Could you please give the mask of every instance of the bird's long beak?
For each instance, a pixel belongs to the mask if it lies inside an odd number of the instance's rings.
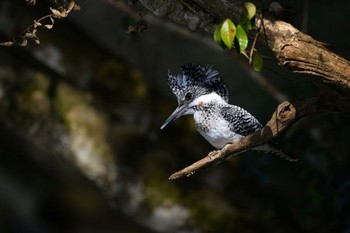
[[[181,105],[177,107],[173,113],[169,116],[163,124],[160,129],[163,129],[166,125],[180,117],[180,116],[185,115],[186,110],[188,109],[188,105],[184,104],[186,105]]]

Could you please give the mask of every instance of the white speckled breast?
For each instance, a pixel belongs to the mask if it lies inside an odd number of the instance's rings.
[[[202,136],[212,145],[218,149],[222,148],[228,143],[238,140],[242,138],[242,136],[231,131],[230,132],[229,123],[221,117],[215,117],[215,114],[213,114],[204,110],[205,111],[196,111],[194,114],[194,118],[196,125],[197,129]]]

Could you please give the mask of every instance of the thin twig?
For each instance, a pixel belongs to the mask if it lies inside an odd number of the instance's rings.
[[[256,44],[258,36],[260,33],[261,32],[257,32],[254,38],[253,43],[251,47],[249,58],[249,64],[253,63],[252,62],[252,59],[253,53],[255,49]]]
[[[27,44],[28,39],[33,39],[39,45],[40,41],[36,34],[37,30],[37,28],[41,27],[45,27],[46,29],[50,29],[53,27],[54,23],[54,18],[59,19],[67,17],[68,15],[71,11],[75,11],[80,9],[79,5],[76,4],[74,0],[72,0],[68,2],[61,6],[56,9],[54,9],[50,7],[50,9],[52,13],[48,15],[44,16],[37,20],[34,20],[34,23],[29,26],[24,30],[16,37],[11,40],[13,41],[0,42],[0,46],[4,46],[9,47],[15,45],[26,46]],[[43,21],[47,19],[51,20],[50,24],[47,24],[43,25],[42,22]],[[21,42],[17,42],[16,40],[17,38],[21,40]],[[31,3],[35,3],[35,1]]]

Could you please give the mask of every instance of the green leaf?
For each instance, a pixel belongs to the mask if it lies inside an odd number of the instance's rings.
[[[261,56],[256,50],[253,54],[252,61],[252,65],[254,70],[258,72],[262,70],[263,66],[263,61]]]
[[[235,38],[236,28],[234,24],[230,19],[226,19],[222,24],[220,31],[221,40],[223,41],[227,48],[231,49],[233,44],[234,36]]]
[[[242,25],[238,24],[236,28],[236,38],[238,42],[239,48],[239,53],[240,53],[244,52],[248,45],[248,37],[245,31],[242,26]]]
[[[254,18],[256,14],[256,8],[254,4],[250,2],[246,2],[244,5],[243,11],[242,11],[240,19],[240,23],[245,30],[248,31],[252,29],[254,27],[252,26],[254,23]]]
[[[242,14],[240,19],[240,23],[245,31],[247,31],[247,32],[251,30],[253,27],[252,28],[252,23],[245,14]]]
[[[221,37],[221,31],[222,23],[218,25],[215,30],[213,35],[214,39],[215,42],[219,45],[221,45],[222,40]]]
[[[250,20],[255,16],[256,12],[256,7],[253,3],[249,2],[245,2],[244,5],[244,11],[246,11],[246,15],[249,20]]]

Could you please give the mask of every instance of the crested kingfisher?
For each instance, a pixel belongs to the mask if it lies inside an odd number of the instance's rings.
[[[222,149],[226,145],[239,140],[244,137],[254,132],[261,130],[263,127],[255,117],[241,107],[229,104],[229,92],[227,86],[220,77],[218,71],[214,70],[211,66],[206,66],[190,64],[182,65],[182,74],[176,75],[172,75],[168,70],[168,84],[178,100],[178,106],[173,113],[169,116],[161,127],[161,130],[172,121],[184,115],[193,115],[196,127],[200,134],[213,146],[218,149]],[[268,143],[252,149],[277,155],[290,161],[295,161],[295,159],[290,157],[270,143]]]

